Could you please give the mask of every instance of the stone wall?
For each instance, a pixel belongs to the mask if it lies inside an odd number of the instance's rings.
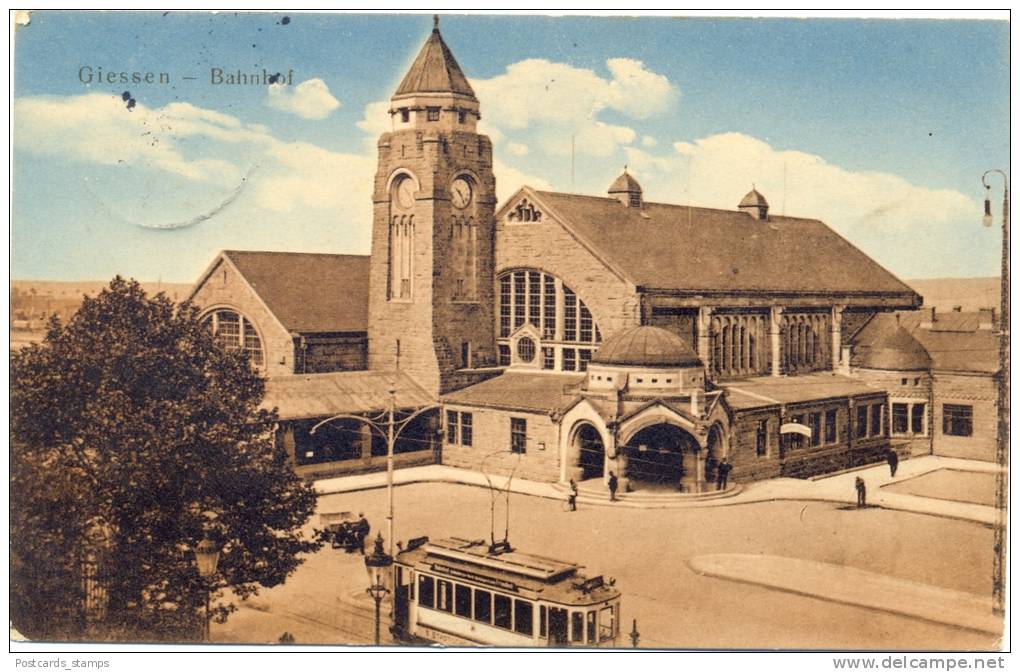
[[[248,319],[255,327],[261,340],[265,359],[264,372],[269,376],[292,374],[294,370],[294,350],[292,337],[269,311],[248,283],[234,268],[221,257],[212,271],[194,293],[193,302],[204,311],[214,308],[223,307],[234,309]]]
[[[310,334],[303,337],[296,352],[297,363],[295,372],[306,373],[317,373],[343,371],[366,370],[368,362],[368,339],[366,333],[337,333],[335,334]]]
[[[889,434],[894,440],[897,452],[903,457],[918,456],[930,454],[932,450],[933,419],[931,375],[926,371],[894,371],[858,368],[852,371],[852,375],[863,382],[886,391],[889,397],[888,416],[891,422],[892,404],[897,403],[913,404],[922,403],[927,405],[926,421],[923,434],[916,435],[911,432],[908,418],[908,434],[893,434],[891,424]]]
[[[446,405],[444,409],[444,423],[447,411],[472,412],[473,438],[471,447],[445,442],[442,449],[442,464],[479,471],[483,468],[486,473],[507,476],[513,473],[515,477],[534,481],[555,482],[559,480],[558,427],[547,414],[525,413],[486,408]],[[526,453],[519,455],[511,452],[511,418],[524,418],[527,422],[527,436]]]
[[[997,422],[997,382],[991,374],[975,374],[934,372],[933,379],[934,411],[933,415],[933,451],[935,455],[990,461],[995,461]],[[973,408],[973,434],[969,437],[946,435],[943,430],[943,404],[969,405]]]

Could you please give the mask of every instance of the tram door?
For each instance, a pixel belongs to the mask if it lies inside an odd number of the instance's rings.
[[[410,590],[409,571],[399,565],[395,565],[394,582],[393,624],[396,632],[402,634],[407,633],[409,628],[409,610]]]
[[[565,646],[568,641],[568,613],[566,609],[551,607],[549,609],[549,636],[551,644],[555,646]]]

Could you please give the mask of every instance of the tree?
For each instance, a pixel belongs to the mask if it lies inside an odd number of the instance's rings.
[[[321,542],[302,530],[316,506],[313,488],[299,479],[271,436],[276,414],[260,409],[265,383],[240,350],[228,351],[217,345],[192,304],[176,305],[162,294],[148,298],[137,282],[116,278],[96,298],[87,298],[65,327],[54,319],[43,342],[11,355],[11,478],[12,620],[28,638],[97,636],[85,628],[82,593],[83,567],[91,564],[104,591],[102,637],[173,641],[198,635],[204,616],[206,586],[197,574],[193,550],[206,533],[222,548],[214,590],[227,589],[242,599],[284,581]],[[221,622],[237,607],[232,603],[218,607],[214,615]]]

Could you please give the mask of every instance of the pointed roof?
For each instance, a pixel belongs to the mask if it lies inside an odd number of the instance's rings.
[[[747,194],[743,198],[740,202],[738,207],[742,208],[745,207],[762,207],[760,206],[768,207],[768,203],[764,196],[753,187],[752,190]]]
[[[609,188],[608,193],[611,194],[624,192],[629,193],[634,192],[641,193],[642,189],[640,185],[632,175],[625,169],[623,173],[615,180]]]
[[[450,50],[442,39],[437,25],[425,43],[414,62],[397,89],[395,96],[410,95],[418,93],[450,93],[464,95],[476,100],[475,94],[467,79]]]

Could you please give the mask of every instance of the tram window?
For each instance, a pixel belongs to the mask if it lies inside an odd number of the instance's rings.
[[[592,643],[597,642],[596,632],[597,618],[597,612],[593,610],[594,611],[587,612],[587,642]]]
[[[583,612],[575,611],[571,613],[571,641],[576,642],[583,642],[584,630]]]
[[[475,589],[474,594],[474,620],[486,623],[491,623],[491,593],[485,590]]]
[[[452,612],[453,608],[453,601],[452,596],[453,590],[453,584],[447,581],[441,579],[437,581],[437,601],[436,608],[446,612]]]
[[[519,633],[531,636],[534,634],[533,614],[533,603],[524,600],[514,599],[514,630]]]
[[[456,616],[471,618],[471,609],[472,603],[471,588],[464,586],[458,584],[455,588],[455,599],[454,603]]]
[[[605,641],[613,638],[615,633],[614,630],[614,623],[613,606],[607,606],[600,611],[600,640]]]
[[[415,598],[415,574],[413,570],[409,570],[408,573],[409,578],[408,582],[409,586],[409,599],[413,601]]]
[[[500,594],[494,594],[494,625],[507,629],[511,629],[512,622],[511,605],[511,598]]]
[[[539,637],[545,637],[547,633],[547,608],[544,606],[539,606]]]
[[[418,587],[419,599],[419,604],[425,607],[434,608],[435,592],[434,580],[431,576],[419,575]]]

